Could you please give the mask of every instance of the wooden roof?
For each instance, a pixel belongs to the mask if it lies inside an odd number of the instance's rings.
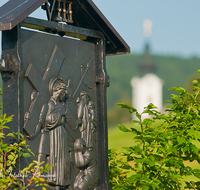
[[[73,19],[74,23],[72,25],[74,26],[101,31],[104,35],[106,39],[106,54],[121,54],[130,53],[130,48],[127,44],[115,29],[101,12],[98,8],[93,2],[92,0],[73,0]],[[25,19],[30,14],[40,6],[48,0],[10,0],[0,8],[0,30],[10,30]]]

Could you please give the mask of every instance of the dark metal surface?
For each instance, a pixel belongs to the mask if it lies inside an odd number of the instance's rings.
[[[76,38],[83,40],[88,40],[88,38],[94,38],[94,42],[95,42],[101,38],[103,38],[104,37],[102,33],[98,31],[92,30],[87,29],[64,24],[60,23],[46,21],[29,17],[25,19],[24,19],[22,23],[20,24],[24,27],[35,29],[46,32],[54,34],[58,34],[62,36],[68,36]]]
[[[9,30],[16,26],[18,24],[30,14],[45,2],[47,1],[45,0],[11,0],[9,1],[1,7],[0,8],[0,30]]]
[[[11,30],[3,32],[3,48],[2,65],[3,89],[4,113],[10,115],[14,114],[14,121],[8,124],[12,131],[18,131],[23,133],[23,126],[27,137],[27,142],[36,156],[41,154],[41,160],[48,160],[54,156],[64,153],[60,148],[60,142],[65,147],[69,148],[69,155],[66,151],[66,156],[70,157],[70,164],[68,161],[66,172],[69,172],[70,167],[71,182],[65,181],[62,174],[65,170],[56,174],[60,176],[58,180],[53,179],[49,179],[55,185],[59,186],[71,184],[77,189],[78,187],[83,190],[88,187],[90,189],[102,189],[106,190],[110,189],[108,177],[108,157],[106,110],[106,89],[109,82],[105,66],[105,39],[98,36],[98,32],[90,36],[93,40],[97,39],[95,43],[88,42],[25,30],[17,26]],[[54,77],[62,78],[68,90],[66,92],[66,99],[62,99],[56,100],[56,94],[52,94],[54,88],[51,82]],[[19,170],[28,165],[35,157],[23,158],[19,161],[17,168]],[[55,167],[53,171],[59,171],[56,167],[60,166],[66,159],[60,157],[51,162]],[[85,143],[86,150],[78,148],[74,144],[76,140]],[[74,126],[72,123],[74,117],[76,122],[76,118],[80,125],[77,130],[81,132],[76,134]],[[47,118],[57,118],[58,122],[55,123]],[[68,111],[65,113],[60,112],[66,107]],[[47,150],[58,151],[57,155]],[[48,140],[53,136],[57,138],[54,140]],[[13,139],[6,139],[8,144]],[[84,178],[85,183],[80,182]],[[64,124],[67,131],[62,127]],[[84,167],[84,172],[78,172],[83,169]],[[46,133],[45,127],[48,129]]]
[[[69,24],[72,24],[73,22],[73,18],[72,13],[73,15],[72,6],[73,2],[72,1],[64,0],[49,0],[49,1],[45,3],[46,4],[42,6],[42,9],[46,10],[48,19],[50,21],[60,21],[65,22]]]
[[[12,132],[22,132],[24,127],[20,124],[23,123],[23,81],[22,83],[23,77],[23,58],[22,53],[21,34],[21,30],[20,25],[15,26],[12,30],[2,32],[2,65],[1,69],[3,93],[3,113],[6,113],[7,116],[13,115],[13,120],[12,122],[7,124],[7,126],[11,129],[5,129],[4,132],[6,134]],[[3,140],[7,145],[16,141],[13,137],[9,137]],[[17,167],[16,169],[18,172],[21,165],[20,159],[18,159],[17,162]]]
[[[111,54],[122,54],[130,52],[130,48],[94,4],[91,0],[73,0],[72,14],[73,24],[69,25],[65,24],[26,17],[39,6],[45,2],[37,0],[11,0],[0,9],[0,30],[7,30],[2,32],[2,58],[0,68],[3,80],[3,111],[8,115],[14,115],[13,122],[8,124],[11,131],[20,132],[25,134],[27,138],[27,142],[36,156],[40,154],[40,160],[54,165],[49,176],[56,174],[57,178],[52,177],[50,180],[56,187],[65,186],[65,189],[95,189],[110,190],[108,171],[108,144],[106,90],[109,85],[109,79],[106,70],[105,56]],[[32,160],[38,158],[32,157],[19,159],[16,170],[20,170],[29,164]],[[21,25],[28,28],[40,30],[46,33],[36,32],[20,28]],[[5,143],[12,143],[14,139],[9,137],[5,139]],[[75,37],[79,39],[71,39],[63,36]],[[47,33],[60,34],[60,36],[51,35]],[[58,78],[61,82],[59,84],[55,82]],[[8,133],[9,129],[3,132]],[[61,17],[65,19],[67,15]]]
[[[119,54],[123,54],[130,53],[130,48],[127,44],[115,29],[101,12],[98,8],[93,2],[92,0],[74,0],[72,5],[73,15],[72,13],[73,23],[71,25],[84,28],[100,31],[104,34],[106,41],[106,54],[108,55]],[[11,0],[0,8],[0,30],[7,30],[11,29],[19,23],[24,19],[32,12],[47,0]]]
[[[97,58],[98,62],[96,64],[96,74],[98,78],[98,82],[96,83],[97,95],[97,100],[98,98],[97,104],[98,116],[97,121],[99,125],[102,127],[97,128],[98,132],[98,141],[99,139],[98,146],[98,155],[100,155],[101,155],[101,157],[99,156],[98,159],[99,174],[105,174],[103,175],[99,175],[100,189],[104,190],[110,190],[111,188],[109,181],[109,176],[107,166],[108,168],[108,158],[107,160],[108,152],[108,136],[107,115],[107,95],[106,90],[107,92],[107,87],[109,87],[109,77],[107,73],[105,55],[106,55],[105,48],[106,41],[102,38],[97,44],[96,47],[96,51],[100,53],[97,54]],[[105,141],[101,141],[102,137]]]

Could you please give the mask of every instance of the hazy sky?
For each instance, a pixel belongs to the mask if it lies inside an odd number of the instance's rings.
[[[185,56],[185,57],[192,56],[196,56],[200,57],[200,13],[199,9],[200,5],[200,0],[132,0],[93,0],[94,2],[110,22],[129,45],[131,49],[131,52],[141,53],[143,50],[145,39],[143,35],[143,22],[146,18],[152,20],[153,25],[152,30],[152,35],[149,40],[151,44],[151,49],[154,54],[174,55]],[[30,16],[39,18],[46,19],[45,12],[40,8]],[[8,0],[0,0],[0,6],[4,4]]]

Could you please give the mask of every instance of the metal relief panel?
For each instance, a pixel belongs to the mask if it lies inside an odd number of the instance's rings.
[[[35,155],[40,155],[40,160],[53,165],[52,169],[48,173],[48,179],[52,185],[61,186],[74,189],[95,189],[98,181],[97,156],[97,122],[96,93],[95,48],[95,44],[87,42],[34,32],[26,30],[22,30],[22,35],[24,71],[25,74],[24,79],[24,132],[29,140],[27,141]],[[25,166],[32,158],[28,158],[23,161]]]

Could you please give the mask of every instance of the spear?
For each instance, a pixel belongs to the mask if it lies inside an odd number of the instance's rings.
[[[92,60],[88,63],[87,64],[87,69],[86,69],[84,74],[82,76],[76,89],[73,95],[73,99],[74,98],[82,83],[85,76],[90,68],[92,61]]]

